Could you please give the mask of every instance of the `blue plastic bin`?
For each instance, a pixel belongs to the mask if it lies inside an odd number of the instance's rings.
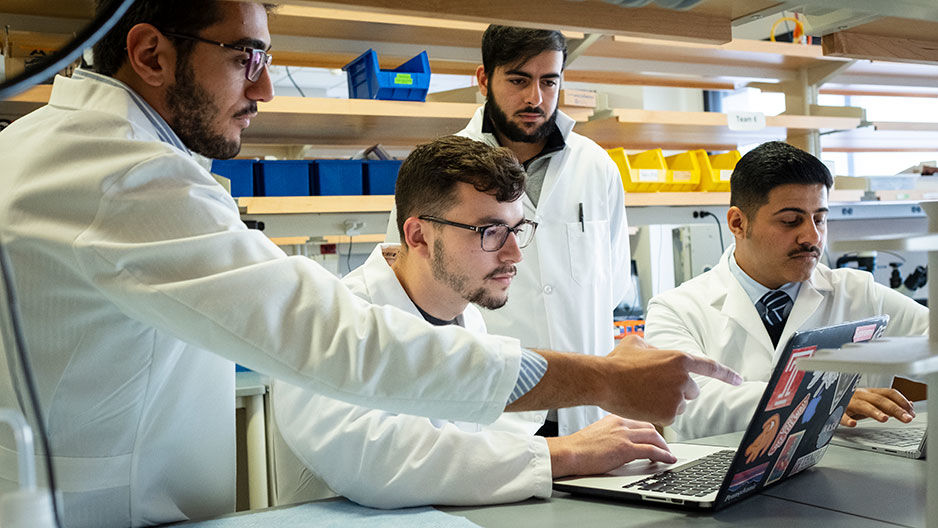
[[[310,185],[313,195],[328,196],[353,195],[361,195],[363,191],[363,160],[315,160]]]
[[[254,196],[255,192],[254,185],[254,160],[235,159],[233,160],[213,160],[211,171],[230,180],[231,194],[234,197],[247,197]]]
[[[256,174],[258,183],[257,190],[259,196],[310,196],[310,171],[311,163],[306,160],[280,160],[268,161],[264,160],[256,164]]]
[[[347,73],[350,98],[417,101],[425,101],[430,81],[430,71],[428,53],[424,51],[393,70],[379,70],[377,56],[372,48],[367,51],[343,67]]]
[[[395,191],[396,178],[402,161],[398,160],[370,160],[365,162],[364,179],[364,194],[369,195],[393,195]]]

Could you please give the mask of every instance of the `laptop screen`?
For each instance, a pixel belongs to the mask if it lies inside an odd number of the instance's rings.
[[[888,315],[794,334],[781,354],[761,400],[740,445],[715,502],[715,508],[724,507],[816,464],[822,457],[854,391],[859,375],[849,373],[800,371],[793,366],[798,358],[813,356],[816,350],[826,348],[839,348],[846,343],[867,341],[880,336],[887,325]]]

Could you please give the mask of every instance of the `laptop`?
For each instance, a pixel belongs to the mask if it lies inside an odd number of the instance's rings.
[[[857,426],[853,428],[839,427],[835,433],[831,443],[842,446],[879,452],[914,459],[924,458],[926,453],[927,406],[925,400],[914,403],[915,417],[912,422],[905,424],[892,419],[883,424],[869,419],[858,422]]]
[[[889,317],[884,315],[862,320],[796,333],[791,338],[780,356],[741,443],[737,449],[681,443],[670,444],[671,451],[679,460],[673,464],[633,461],[604,475],[560,478],[554,481],[554,490],[616,499],[646,501],[693,509],[718,510],[786,479],[818,463],[824,454],[854,391],[859,375],[848,373],[799,371],[794,366],[797,359],[812,356],[817,349],[839,348],[846,343],[866,341],[881,336]]]

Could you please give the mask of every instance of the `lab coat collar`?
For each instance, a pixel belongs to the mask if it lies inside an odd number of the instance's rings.
[[[372,304],[383,305],[392,305],[423,319],[416,307],[403,288],[383,254],[383,249],[401,247],[397,244],[382,243],[377,245],[360,269],[355,270],[361,274]]]
[[[793,334],[807,322],[818,309],[826,294],[833,291],[833,286],[830,281],[829,274],[830,269],[819,263],[815,268],[810,278],[802,283],[799,293],[791,311],[780,339],[780,343],[785,343]]]
[[[379,305],[390,305],[401,309],[425,321],[417,307],[405,291],[383,253],[387,249],[396,249],[401,248],[399,244],[382,243],[377,245],[360,269],[355,271],[361,273],[372,303]],[[464,314],[460,314],[456,319],[458,325],[465,327]]]
[[[484,130],[485,114],[485,105],[481,105],[476,111],[466,128],[473,133],[478,134],[484,137],[486,143],[492,146],[500,146],[493,133]],[[565,142],[569,140],[569,136],[575,126],[576,121],[558,109],[555,123]]]
[[[722,255],[719,264],[712,270],[718,274],[720,283],[725,285],[725,289],[713,299],[712,306],[719,311],[726,317],[727,331],[732,333],[734,324],[739,326],[770,351],[772,347],[771,340],[757,311],[749,296],[730,271],[728,260],[736,245],[731,245]]]
[[[714,271],[719,273],[720,282],[726,285],[726,293],[714,297],[712,306],[720,311],[727,317],[728,325],[737,324],[770,350],[774,348],[784,347],[792,335],[807,322],[816,311],[824,298],[823,292],[833,291],[833,287],[828,276],[829,269],[819,263],[809,280],[803,282],[776,347],[772,347],[770,338],[754,305],[748,295],[730,271],[729,259],[735,249],[734,243],[724,253]]]
[[[164,119],[143,98],[124,83],[114,78],[80,68],[75,70],[71,78],[56,76],[49,104],[67,108],[96,110],[110,114],[116,114],[128,119],[138,126],[149,128],[159,141],[166,143],[189,155],[193,154]],[[123,99],[126,104],[117,103]]]
[[[472,138],[495,147],[500,146],[497,139],[493,133],[483,131],[484,124],[486,119],[485,105],[478,108],[463,132]],[[564,140],[564,146],[561,150],[552,152],[556,156],[563,156],[568,150],[570,136],[573,131],[576,121],[558,109],[555,123]],[[558,168],[561,164],[555,164],[552,158],[545,177],[538,205],[547,203],[551,194],[554,190],[556,181],[560,176]],[[526,214],[536,214],[537,208],[526,192],[523,197],[523,203]],[[542,155],[539,155],[531,159],[536,159]]]

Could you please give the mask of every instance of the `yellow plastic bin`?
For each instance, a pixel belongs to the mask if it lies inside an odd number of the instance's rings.
[[[624,153],[624,149],[620,147],[621,148],[607,149],[607,152],[618,168],[620,173],[620,176],[625,192],[636,192],[637,190],[638,182],[633,182],[631,179],[631,171],[627,155]]]
[[[700,185],[697,190],[703,191],[726,192],[730,192],[730,178],[736,164],[741,157],[740,153],[735,150],[720,154],[712,155],[708,156],[705,151],[701,150],[693,151],[697,154],[697,158],[701,168],[701,172]]]
[[[667,181],[661,190],[670,191],[694,191],[700,186],[700,167],[696,153],[694,151],[690,151],[665,157],[665,161],[667,166]]]
[[[615,148],[607,151],[619,169],[625,192],[655,192],[661,190],[661,186],[666,183],[667,170],[661,148],[635,154],[625,154],[624,148]]]

